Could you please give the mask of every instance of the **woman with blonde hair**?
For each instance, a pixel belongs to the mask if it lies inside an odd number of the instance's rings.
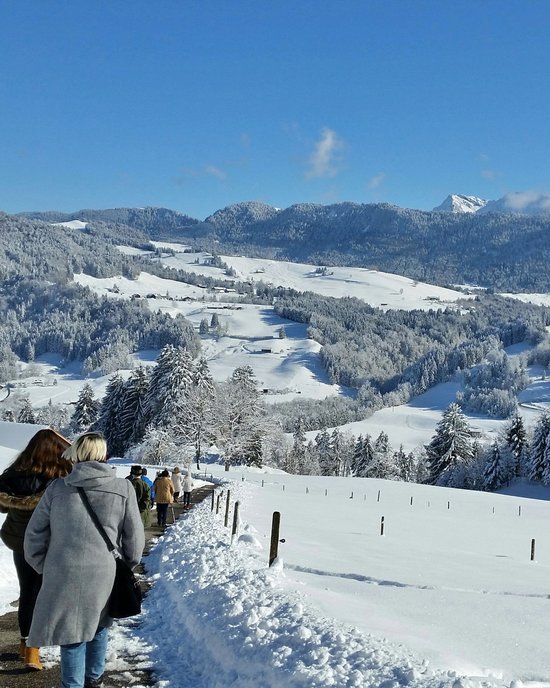
[[[134,489],[128,480],[117,477],[115,468],[106,464],[107,446],[102,434],[90,432],[77,438],[65,455],[75,463],[69,476],[51,483],[30,520],[25,536],[24,549],[26,560],[36,571],[43,574],[43,584],[37,600],[29,636],[31,644],[61,646],[61,688],[99,688],[102,684],[108,638],[108,627],[113,624],[106,609],[115,578],[115,561],[86,506],[86,498],[110,540],[116,545],[117,552],[131,568],[139,563],[144,545],[144,533]]]
[[[28,669],[39,670],[43,668],[40,662],[38,647],[26,646],[36,600],[42,581],[42,576],[33,569],[25,560],[23,550],[24,537],[28,523],[46,488],[53,479],[67,475],[72,467],[71,462],[61,456],[70,445],[69,441],[51,429],[40,429],[31,439],[23,450],[0,476],[0,511],[8,514],[0,530],[0,536],[5,545],[13,551],[13,558],[19,584],[18,620],[21,638],[20,647],[20,655]]]

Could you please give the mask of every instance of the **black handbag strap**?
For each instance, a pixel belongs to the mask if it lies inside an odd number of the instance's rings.
[[[90,503],[87,495],[85,490],[81,487],[77,487],[77,489],[83,502],[85,507],[93,521],[99,532],[103,538],[110,552],[114,553],[116,549],[112,542],[105,531],[98,518]]]

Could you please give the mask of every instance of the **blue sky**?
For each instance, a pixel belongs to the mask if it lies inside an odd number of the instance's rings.
[[[387,202],[402,206],[429,209],[453,192],[495,199],[510,191],[549,191],[550,92],[548,88],[550,3],[544,0],[313,0],[119,0],[0,0],[0,208],[8,212],[152,205],[170,207],[202,219],[219,208],[242,200],[260,200],[281,208],[300,202]]]

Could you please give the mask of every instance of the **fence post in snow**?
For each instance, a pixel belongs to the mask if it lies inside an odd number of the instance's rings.
[[[329,495],[328,494],[328,489],[325,489],[325,496]]]
[[[353,499],[354,494],[352,490],[351,492],[350,499]]]
[[[264,481],[262,478],[262,487],[264,487]]]
[[[230,497],[230,490],[227,490],[226,503],[224,526],[227,527],[228,525],[229,517]]]
[[[279,532],[280,524],[280,512],[273,512],[272,522],[271,537],[270,553],[269,558],[269,566],[271,567],[278,555]]]
[[[214,511],[215,496],[215,492],[216,491],[212,490],[212,498],[211,511]]]
[[[309,488],[307,486],[305,489],[306,494],[310,493],[309,492]]]
[[[383,536],[384,534],[384,523],[385,519],[383,515],[381,518],[380,535]]]
[[[518,516],[521,516],[521,505],[519,505],[518,510]]]
[[[237,533],[238,523],[239,505],[239,501],[236,501],[235,503],[234,510],[233,519],[232,532],[231,541],[232,543],[234,538]]]
[[[450,501],[448,501],[448,509],[450,509]]]
[[[535,539],[532,539],[531,542],[531,553],[530,560],[533,561],[534,561],[535,557]]]
[[[378,490],[377,501],[378,503],[380,500],[380,498],[381,492],[382,491]]]
[[[216,502],[216,516],[219,512],[220,502],[222,495],[222,493],[218,494]]]
[[[411,496],[410,499],[410,504],[412,507],[413,503],[413,496]]]
[[[282,491],[285,491],[285,486],[283,483],[282,487]]]

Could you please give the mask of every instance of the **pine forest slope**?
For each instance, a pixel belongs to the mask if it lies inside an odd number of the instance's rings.
[[[331,205],[299,204],[280,211],[261,202],[236,204],[220,210],[201,222],[181,213],[161,208],[98,210],[84,210],[69,214],[57,213],[33,213],[28,215],[51,222],[74,220],[118,222],[153,240],[168,239],[186,242],[194,242],[196,246],[221,253],[231,253],[329,265],[347,265],[374,268],[437,284],[475,284],[505,291],[547,291],[550,285],[550,245],[548,241],[550,222],[549,217],[491,213],[448,213],[403,209],[385,204],[340,203]]]

